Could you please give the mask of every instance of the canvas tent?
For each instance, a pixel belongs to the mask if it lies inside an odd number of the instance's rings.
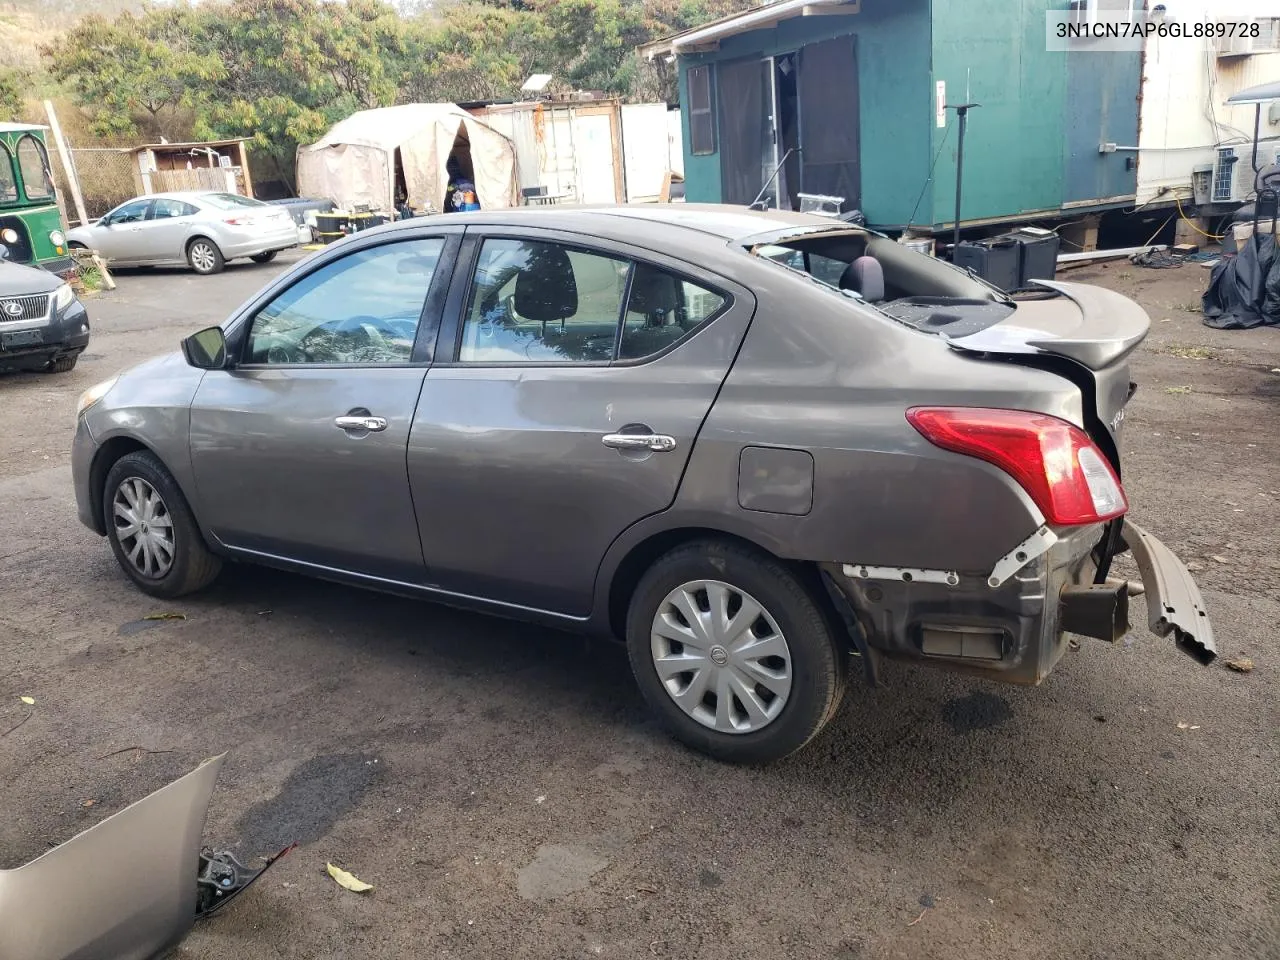
[[[373,210],[393,211],[398,175],[402,177],[410,205],[416,210],[441,211],[449,176],[445,168],[451,153],[457,157],[463,170],[473,176],[482,208],[499,208],[515,205],[517,197],[515,153],[512,143],[500,133],[452,103],[411,104],[360,111],[338,123],[317,143],[297,149],[297,182],[300,195],[332,199],[341,209],[366,204]]]

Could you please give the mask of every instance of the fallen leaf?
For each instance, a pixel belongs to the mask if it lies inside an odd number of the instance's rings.
[[[636,887],[637,892],[652,894],[657,894],[658,890],[656,887],[647,884],[643,885],[640,885]]]
[[[1179,722],[1177,725],[1178,729],[1183,730],[1189,729],[1190,725],[1185,722]]]
[[[92,807],[97,801],[93,799],[87,799],[82,801],[81,806],[85,808]]]
[[[21,701],[23,703],[30,706],[35,704],[35,699],[29,696],[24,695],[19,698]]]
[[[1210,558],[1218,563],[1223,564],[1229,564],[1230,560],[1224,556],[1218,555],[1214,555]]]
[[[1241,673],[1250,673],[1254,668],[1253,661],[1248,657],[1241,656],[1224,661],[1224,666],[1233,671]]]
[[[373,885],[360,880],[353,874],[336,867],[332,863],[327,863],[327,872],[340,886],[353,892],[361,893],[373,890]]]
[[[187,618],[185,614],[173,612],[163,612],[145,615],[142,619],[148,621],[177,620],[186,620]]]

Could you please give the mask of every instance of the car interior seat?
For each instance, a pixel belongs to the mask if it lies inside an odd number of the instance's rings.
[[[630,318],[623,335],[621,359],[635,358],[656,354],[685,333],[684,305],[678,280],[670,274],[638,263],[634,271],[627,310],[629,318],[636,315],[643,317],[643,324],[636,328]],[[679,327],[674,331],[670,328],[674,325]]]
[[[533,248],[529,262],[517,276],[514,290],[513,307],[520,317],[541,324],[544,339],[547,325],[558,322],[563,333],[565,320],[578,312],[578,292],[572,264],[566,251],[559,246],[539,244]]]
[[[873,303],[882,301],[885,296],[885,281],[883,267],[875,257],[864,255],[853,260],[845,270],[839,281],[839,287],[859,294],[865,300]]]

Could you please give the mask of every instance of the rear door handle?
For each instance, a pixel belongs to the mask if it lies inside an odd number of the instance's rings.
[[[605,446],[622,450],[645,450],[655,452],[669,452],[674,450],[677,445],[676,439],[668,435],[650,434],[624,434],[616,433],[604,435],[601,440]]]
[[[372,432],[377,432],[385,430],[387,426],[387,420],[381,417],[371,416],[356,416],[348,415],[336,417],[334,422],[337,427],[344,430],[362,430]]]

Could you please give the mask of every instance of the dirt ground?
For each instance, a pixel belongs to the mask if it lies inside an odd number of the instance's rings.
[[[198,927],[176,954],[183,958],[780,958],[1188,958],[1280,958],[1280,642],[1280,329],[1227,333],[1204,328],[1194,308],[1209,272],[1195,265],[1152,271],[1125,263],[1063,275],[1125,291],[1150,311],[1153,332],[1134,362],[1140,388],[1128,412],[1125,480],[1136,518],[1195,567],[1226,655],[1252,657],[1252,674],[1199,666],[1141,630],[1115,648],[1086,639],[1039,689],[1011,688],[890,664],[882,689],[852,688],[838,719],[807,753],[764,770],[726,767],[687,752],[661,735],[647,717],[621,650],[556,633],[251,568],[231,570],[204,596],[160,605],[128,586],[105,544],[76,521],[68,460],[75,398],[83,388],[219,319],[285,265],[235,267],[214,279],[163,271],[123,274],[118,290],[91,302],[95,338],[72,374],[0,377],[5,416],[0,443],[0,868],[17,866],[223,750],[229,752],[205,834],[247,859],[297,840],[302,845],[224,914]],[[341,890],[324,872],[330,861],[376,885],[365,896]],[[145,615],[171,610],[187,620],[149,621]]]

